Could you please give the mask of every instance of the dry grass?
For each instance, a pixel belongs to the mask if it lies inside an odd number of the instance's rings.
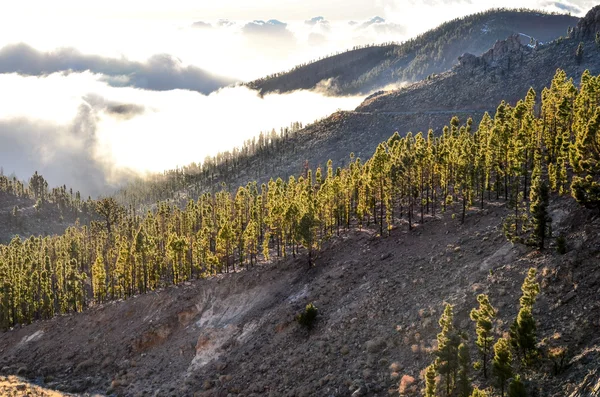
[[[16,376],[0,376],[0,395],[4,397],[19,397],[23,396],[34,397],[59,397],[74,396],[70,394],[66,394],[42,388],[36,385],[31,384]]]
[[[398,390],[401,396],[406,396],[416,392],[417,387],[415,378],[409,375],[403,375],[400,381],[399,388]]]

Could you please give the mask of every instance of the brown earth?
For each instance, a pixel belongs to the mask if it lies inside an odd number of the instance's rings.
[[[553,232],[566,234],[570,251],[560,256],[551,248],[543,252],[506,242],[501,230],[501,218],[507,213],[503,202],[486,203],[484,211],[472,207],[463,226],[450,213],[428,218],[411,233],[404,224],[393,230],[390,237],[378,238],[374,229],[353,230],[329,241],[317,255],[315,267],[308,269],[305,256],[284,259],[236,273],[173,287],[131,299],[98,306],[80,314],[58,317],[0,334],[0,365],[2,375],[18,374],[49,388],[75,393],[100,393],[121,396],[367,396],[398,395],[399,380],[413,377],[421,388],[420,371],[431,362],[443,302],[455,304],[456,324],[474,337],[468,314],[478,293],[489,293],[493,305],[499,309],[498,335],[506,331],[516,315],[520,286],[529,267],[537,267],[542,290],[534,309],[542,346],[567,346],[569,366],[563,374],[553,376],[551,363],[544,359],[534,371],[521,371],[540,396],[565,396],[575,391],[600,360],[600,271],[600,217],[577,206],[571,199],[559,199],[552,204]],[[300,327],[293,319],[311,301],[319,308],[318,322],[310,333]],[[585,382],[596,384],[598,376],[591,374]]]

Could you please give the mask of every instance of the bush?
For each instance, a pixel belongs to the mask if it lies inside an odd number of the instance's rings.
[[[296,321],[301,325],[309,329],[313,327],[315,321],[318,313],[318,309],[314,305],[313,303],[309,303],[306,307],[304,311],[296,316]]]
[[[552,361],[553,365],[553,371],[554,375],[558,375],[562,373],[566,368],[568,360],[567,361],[567,356],[568,348],[560,346],[558,347],[550,348],[548,351],[548,358]]]
[[[561,235],[556,238],[556,248],[558,253],[562,255],[566,253],[567,249],[566,238],[562,235]]]

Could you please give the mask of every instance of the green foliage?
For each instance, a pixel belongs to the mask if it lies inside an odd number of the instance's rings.
[[[507,380],[511,378],[513,374],[512,365],[512,356],[509,341],[504,338],[500,338],[494,346],[493,371],[496,380],[496,384],[500,390],[501,397],[504,397],[505,388]]]
[[[538,248],[543,249],[546,238],[551,235],[551,222],[552,220],[548,213],[549,195],[549,190],[546,182],[541,179],[541,175],[534,179],[531,190],[530,198],[531,202],[530,207],[530,211],[532,218],[533,229],[530,242],[538,247]]]
[[[481,360],[484,377],[487,378],[487,363],[491,354],[494,339],[493,332],[493,321],[496,316],[496,311],[491,304],[487,295],[481,294],[476,297],[479,304],[479,309],[471,309],[470,318],[475,321],[477,337],[476,344],[479,350],[481,356]]]
[[[298,225],[298,230],[297,232],[300,239],[301,244],[307,249],[309,254],[308,259],[309,266],[312,265],[312,252],[314,247],[315,239],[315,233],[314,229],[316,225],[316,223],[313,212],[309,209],[302,217]]]
[[[581,204],[591,208],[600,209],[600,183],[595,180],[591,175],[587,175],[584,177],[574,176],[571,186],[572,195]]]
[[[582,42],[580,42],[576,50],[575,56],[578,63],[581,63],[584,53],[584,46]]]
[[[438,348],[435,353],[436,357],[435,366],[438,372],[445,380],[445,386],[446,394],[449,395],[454,390],[456,383],[456,375],[460,365],[459,358],[459,347],[462,339],[454,327],[454,318],[452,305],[446,303],[444,311],[439,321],[441,332],[437,334]]]
[[[37,196],[46,207],[56,206],[63,217],[81,217],[82,222],[66,230],[63,235],[13,240],[0,247],[0,328],[80,310],[94,303],[119,299],[201,277],[207,277],[266,260],[300,254],[299,246],[305,246],[311,263],[314,250],[343,229],[375,227],[383,237],[406,222],[411,230],[420,214],[420,223],[425,222],[425,215],[448,209],[458,216],[457,206],[462,206],[461,222],[465,221],[466,213],[475,200],[483,206],[485,197],[508,200],[512,218],[506,228],[521,242],[532,237],[542,246],[547,215],[545,180],[551,193],[565,194],[569,186],[580,203],[600,209],[600,109],[599,104],[600,77],[584,72],[579,88],[559,69],[550,86],[540,94],[541,103],[532,89],[514,106],[502,101],[493,117],[486,113],[476,128],[470,119],[463,124],[454,116],[438,137],[432,132],[393,136],[379,145],[373,158],[365,162],[351,155],[349,165],[335,169],[330,161],[325,169],[312,170],[306,165],[301,175],[284,180],[280,178],[261,185],[255,182],[228,191],[229,179],[252,160],[263,166],[264,157],[284,155],[288,139],[300,130],[301,125],[262,136],[242,147],[242,153],[222,155],[180,169],[169,171],[150,184],[141,183],[112,197],[85,201],[65,187],[49,190],[39,173],[27,184],[0,174],[0,193],[32,199]],[[439,337],[440,349],[436,362],[447,388],[455,388],[458,368],[458,348],[462,339],[446,320]],[[529,310],[535,298],[529,290],[521,303],[523,311],[516,319],[513,334],[518,353],[530,355],[535,344],[535,323]],[[478,325],[478,348],[490,350],[492,332],[485,323],[493,322],[488,313]],[[17,207],[9,219],[16,230],[24,217]],[[227,180],[221,191],[200,194]],[[167,201],[177,193],[196,199]],[[141,212],[140,203],[152,202],[151,211]],[[531,205],[526,205],[526,197],[532,198]],[[488,352],[482,366],[490,360]]]
[[[470,397],[489,397],[489,395],[485,390],[481,390],[477,388],[474,388]]]
[[[551,360],[553,368],[553,374],[558,375],[562,373],[566,368],[567,362],[567,358],[568,348],[561,346],[557,347],[553,347],[548,350],[548,358]]]
[[[520,309],[516,319],[510,329],[511,344],[519,354],[526,365],[536,358],[537,352],[536,324],[532,314],[535,301],[540,289],[539,285],[536,281],[536,269],[530,268],[527,276],[522,286],[522,295],[520,299]]]
[[[458,355],[459,365],[457,387],[459,397],[468,397],[471,393],[472,389],[470,377],[471,358],[469,348],[465,343],[461,343],[458,348]]]
[[[304,311],[296,316],[296,321],[301,325],[311,330],[314,325],[316,318],[318,314],[318,310],[313,303],[309,303],[306,307]]]
[[[525,386],[521,380],[519,375],[517,375],[511,381],[508,388],[508,397],[527,397],[527,392]]]
[[[431,364],[426,368],[425,373],[425,390],[424,397],[436,397],[436,372],[435,365]]]

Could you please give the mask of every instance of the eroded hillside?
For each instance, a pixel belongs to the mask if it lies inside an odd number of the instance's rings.
[[[599,335],[595,332],[600,325],[600,276],[596,269],[600,254],[600,217],[576,205],[571,199],[556,199],[551,206],[554,232],[567,235],[568,253],[559,256],[552,247],[542,252],[507,242],[501,231],[501,219],[507,212],[504,201],[486,203],[484,210],[471,208],[463,226],[452,214],[459,206],[438,217],[426,216],[424,224],[410,232],[402,224],[387,238],[377,238],[373,229],[354,230],[325,244],[316,259],[315,267],[308,269],[304,255],[257,266],[241,272],[173,287],[124,301],[97,306],[81,314],[62,316],[0,334],[0,360],[3,375],[19,373],[48,387],[77,393],[94,392],[127,396],[208,396],[245,395],[302,396],[397,395],[399,381],[404,375],[415,378],[415,385],[421,386],[420,371],[431,362],[438,327],[437,320],[445,302],[455,305],[456,325],[474,337],[474,327],[467,314],[476,304],[475,295],[486,292],[499,313],[494,336],[500,336],[514,319],[522,281],[529,267],[537,268],[542,289],[534,310],[542,348],[568,346],[568,365],[564,373],[552,376],[552,363],[544,357],[535,371],[522,371],[530,386],[544,396],[564,396],[574,392],[600,357]],[[302,329],[293,318],[310,301],[319,308],[318,322],[311,332]],[[481,376],[475,376],[475,382],[486,385]]]

